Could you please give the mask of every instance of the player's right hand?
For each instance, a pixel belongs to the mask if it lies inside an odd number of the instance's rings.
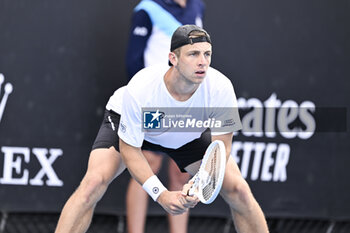
[[[191,179],[188,183],[183,186],[182,194],[184,198],[185,198],[187,203],[185,204],[184,205],[184,206],[189,208],[193,208],[198,204],[199,200],[199,199],[196,195],[190,196],[188,195],[189,191],[192,186],[194,182]]]
[[[188,209],[189,204],[185,197],[183,196],[181,191],[172,191],[164,190],[160,195],[157,200],[157,201],[169,214],[174,215],[179,215],[185,213]]]

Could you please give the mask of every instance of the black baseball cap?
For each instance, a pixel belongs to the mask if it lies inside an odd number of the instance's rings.
[[[170,51],[173,51],[178,48],[188,44],[191,44],[199,42],[207,42],[211,44],[211,40],[209,35],[205,30],[198,26],[194,25],[185,25],[178,27],[173,34],[171,40],[171,46]],[[194,38],[190,38],[190,33],[194,31],[204,32],[204,36],[202,36]]]
[[[211,44],[211,40],[209,35],[205,30],[198,26],[194,25],[185,25],[178,27],[173,34],[171,40],[171,46],[170,50],[171,52],[178,48],[188,44],[192,44],[200,42],[207,42]],[[205,35],[193,38],[190,37],[190,33],[194,31],[203,32],[204,34]],[[172,64],[169,60],[169,66],[172,66]]]

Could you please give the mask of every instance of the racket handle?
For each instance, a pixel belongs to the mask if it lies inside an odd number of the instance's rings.
[[[189,196],[193,196],[195,193],[195,188],[197,187],[198,183],[198,178],[199,172],[197,172],[190,180],[190,182],[194,182],[193,183],[190,189],[188,190],[187,195]]]
[[[193,196],[194,194],[194,188],[192,187],[188,190],[187,195],[189,196]]]

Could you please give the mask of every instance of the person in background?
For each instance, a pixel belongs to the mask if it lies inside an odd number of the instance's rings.
[[[200,0],[142,0],[135,8],[133,12],[126,59],[127,72],[130,80],[139,70],[149,66],[162,63],[167,65],[171,38],[174,31],[180,26],[186,24],[195,24],[203,28],[204,3]],[[126,195],[127,223],[128,233],[140,233],[144,232],[149,198],[146,192],[142,189],[141,185],[131,178]],[[169,158],[168,171],[169,186],[170,190],[181,190],[183,186],[189,179],[189,175],[180,171],[173,160]],[[181,215],[168,215],[170,233],[187,233],[189,211]],[[154,173],[158,173],[161,167],[163,157],[148,151],[145,155]]]

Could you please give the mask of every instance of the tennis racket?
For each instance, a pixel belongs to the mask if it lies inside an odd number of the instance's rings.
[[[210,204],[215,200],[220,191],[223,182],[226,164],[226,153],[225,146],[223,142],[219,140],[214,140],[209,146],[206,151],[201,163],[199,170],[191,180],[194,182],[191,188],[189,189],[188,194],[190,196],[196,195],[202,203],[206,204]]]

